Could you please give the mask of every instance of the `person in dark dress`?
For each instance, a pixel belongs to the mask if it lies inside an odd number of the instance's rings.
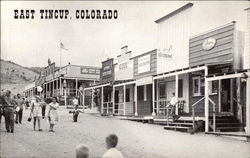
[[[14,112],[15,110],[14,101],[12,100],[10,94],[11,96],[11,91],[7,91],[4,97],[4,100],[3,107],[5,115],[5,119],[6,131],[9,132],[14,133]]]

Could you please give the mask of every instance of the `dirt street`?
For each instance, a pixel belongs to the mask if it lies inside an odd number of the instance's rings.
[[[90,157],[100,157],[105,151],[105,136],[111,133],[117,134],[119,138],[118,148],[123,154],[125,158],[177,158],[181,157],[188,158],[219,158],[250,158],[250,143],[242,141],[226,138],[210,135],[206,135],[203,133],[192,135],[185,133],[164,130],[162,126],[147,124],[116,119],[116,118],[103,117],[84,113],[79,115],[79,122],[75,123],[72,122],[72,115],[67,111],[60,107],[59,114],[59,121],[55,128],[55,133],[48,132],[49,125],[46,120],[42,121],[43,132],[33,131],[32,123],[27,121],[29,111],[25,110],[25,115],[23,119],[23,124],[15,124],[15,130],[14,134],[5,132],[4,123],[4,119],[2,120],[1,127],[1,151],[0,156],[3,157],[59,157],[75,157],[75,146],[80,143],[86,144],[90,150]]]

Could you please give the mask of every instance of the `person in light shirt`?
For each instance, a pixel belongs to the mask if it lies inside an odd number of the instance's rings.
[[[74,97],[73,102],[73,107],[74,109],[77,105],[78,107],[79,102],[78,104],[78,100],[77,97]]]
[[[176,97],[174,91],[172,94],[172,99],[171,97],[170,104],[171,110],[170,114],[174,114],[175,113],[175,109],[177,102],[178,104],[178,99]]]
[[[117,150],[116,145],[117,147],[118,142],[118,138],[115,134],[111,134],[107,136],[106,139],[106,146],[107,150],[102,156],[102,158],[123,158],[123,156],[121,152]]]

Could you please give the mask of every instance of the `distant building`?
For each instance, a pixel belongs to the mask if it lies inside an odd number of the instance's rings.
[[[48,66],[44,68],[41,72],[39,77],[35,80],[34,84],[32,83],[31,87],[29,86],[24,92],[25,96],[30,97],[34,95],[39,95],[44,98],[58,97],[59,98],[61,103],[64,104],[64,98],[66,93],[67,105],[71,105],[71,101],[74,96],[75,96],[79,97],[81,104],[82,104],[84,100],[79,96],[82,96],[83,91],[83,88],[87,87],[95,83],[98,83],[100,79],[100,68],[98,67],[87,66],[73,65],[69,64],[61,68],[57,68],[55,67],[55,63],[51,63],[49,60],[48,65]],[[37,89],[38,86],[42,87],[42,92],[38,92]]]

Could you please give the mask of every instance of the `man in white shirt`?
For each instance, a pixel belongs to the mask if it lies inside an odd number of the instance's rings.
[[[73,108],[75,108],[77,106],[78,109],[78,101],[77,97],[74,97],[73,102]]]
[[[178,102],[178,100],[175,96],[175,94],[173,91],[172,96],[172,97],[170,101],[171,113],[169,114],[174,114],[175,112],[175,108]]]
[[[121,152],[116,149],[116,147],[118,143],[118,137],[114,134],[110,134],[110,135],[106,137],[106,146],[108,150],[102,155],[102,158],[123,158],[123,156]]]

